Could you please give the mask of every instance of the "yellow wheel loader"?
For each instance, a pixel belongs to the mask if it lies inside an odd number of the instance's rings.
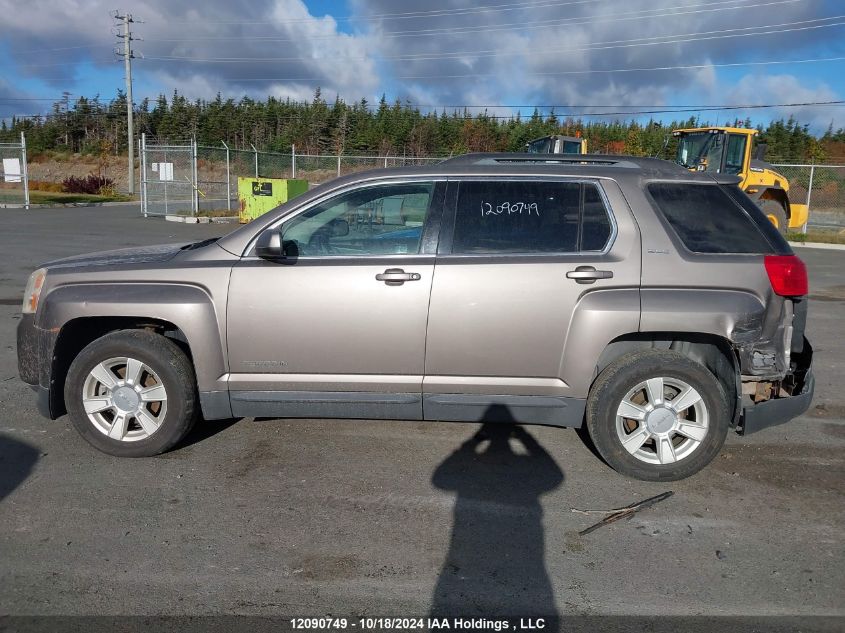
[[[758,145],[752,158],[753,137],[759,133],[754,129],[723,127],[676,129],[672,135],[678,138],[677,163],[691,170],[731,174],[739,176],[742,180],[740,184],[741,189],[754,200],[776,227],[784,234],[789,229],[800,229],[807,223],[808,205],[792,203],[789,198],[789,184],[787,179],[762,160],[765,150],[765,144]]]
[[[586,139],[576,136],[551,135],[539,138],[526,143],[526,152],[530,153],[545,154],[587,154],[587,144]]]

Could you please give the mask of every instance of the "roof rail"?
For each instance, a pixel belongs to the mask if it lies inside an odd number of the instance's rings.
[[[446,159],[440,163],[453,165],[460,164],[485,165],[502,164],[547,165],[598,166],[610,166],[628,168],[639,168],[638,164],[627,157],[617,157],[600,155],[550,154],[504,153],[470,153]]]
[[[505,164],[534,163],[549,164],[588,165],[618,165],[625,162],[621,161],[606,159],[596,159],[590,158],[586,155],[578,155],[582,158],[559,158],[553,155],[536,155],[529,158],[496,158],[477,161],[480,164],[488,164],[492,163]],[[628,165],[634,166],[632,163]]]

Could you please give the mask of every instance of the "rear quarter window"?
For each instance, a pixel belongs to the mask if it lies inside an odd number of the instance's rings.
[[[653,183],[648,186],[648,190],[658,209],[686,248],[694,253],[717,254],[758,254],[779,253],[781,249],[770,241],[744,206],[738,202],[735,196],[728,194],[727,187],[717,184]],[[789,253],[788,244],[780,238]]]

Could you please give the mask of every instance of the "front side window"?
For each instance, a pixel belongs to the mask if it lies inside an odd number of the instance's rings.
[[[377,185],[347,192],[315,206],[282,224],[282,237],[286,253],[301,256],[346,256],[412,254],[419,253],[423,229],[430,206],[434,182]]]
[[[746,144],[747,140],[745,135],[735,134],[730,134],[727,146],[725,162],[725,173],[734,175],[738,174],[743,170]]]
[[[571,141],[567,140],[562,142],[562,154],[581,154],[581,141]]]
[[[486,181],[475,182],[467,181],[460,184],[458,195],[452,251],[457,254],[558,253],[573,253],[582,250],[603,250],[610,236],[611,227],[607,212],[596,185],[589,183],[567,182],[507,181],[498,182]]]

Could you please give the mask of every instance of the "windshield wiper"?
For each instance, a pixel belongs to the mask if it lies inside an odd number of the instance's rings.
[[[216,242],[220,237],[213,237],[183,246],[180,250],[193,250],[201,248]]]

